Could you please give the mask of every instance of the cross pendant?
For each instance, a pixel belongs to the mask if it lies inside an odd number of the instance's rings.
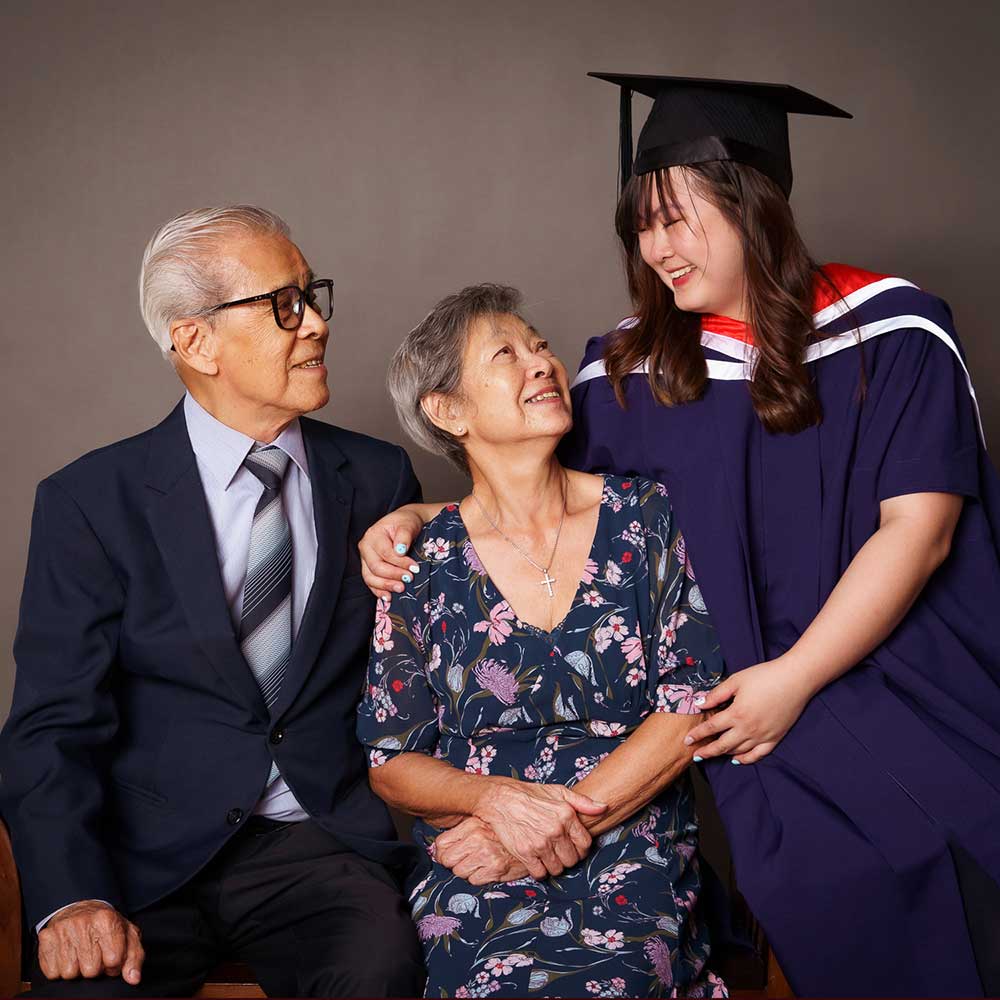
[[[557,582],[556,578],[551,578],[547,570],[546,570],[544,579],[538,584],[546,587],[550,598],[554,596],[552,586],[553,583]]]

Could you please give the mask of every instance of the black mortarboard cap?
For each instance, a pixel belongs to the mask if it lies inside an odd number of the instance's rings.
[[[751,165],[775,181],[788,197],[793,183],[788,136],[787,113],[852,118],[849,113],[803,91],[787,85],[669,76],[589,73],[593,77],[613,83],[621,88],[620,123],[620,173],[622,189],[631,176],[662,168],[726,159]],[[654,99],[653,107],[639,135],[634,161],[632,152],[631,99],[633,91]]]

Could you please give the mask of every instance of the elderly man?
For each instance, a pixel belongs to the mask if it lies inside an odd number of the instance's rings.
[[[419,486],[402,448],[301,416],[329,401],[324,356],[332,307],[332,281],[316,279],[281,219],[262,209],[242,206],[189,212],[162,227],[147,246],[139,282],[145,324],[188,390],[161,425],[89,454],[43,481],[38,488],[15,654],[17,677],[12,711],[2,735],[2,809],[12,834],[29,921],[39,931],[33,989],[43,995],[186,995],[196,991],[218,959],[232,956],[250,964],[267,993],[288,996],[415,995],[422,987],[420,952],[397,882],[414,850],[397,842],[387,810],[369,791],[364,754],[353,738],[354,709],[363,679],[374,604],[362,580],[355,542],[375,519],[419,495]]]

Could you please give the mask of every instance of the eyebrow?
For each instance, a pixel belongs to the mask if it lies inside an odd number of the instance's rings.
[[[509,332],[493,324],[490,335],[490,339],[494,341],[507,336]],[[533,325],[525,323],[525,327],[529,334],[534,336],[541,340],[545,339]]]

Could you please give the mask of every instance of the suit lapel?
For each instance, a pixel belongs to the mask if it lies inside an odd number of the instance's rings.
[[[317,533],[317,564],[313,582],[298,632],[293,643],[291,657],[277,700],[272,709],[272,717],[276,719],[291,705],[312,669],[331,624],[346,565],[353,491],[352,483],[338,471],[345,461],[343,453],[330,441],[321,439],[322,427],[309,420],[302,420],[301,425],[309,467],[314,519]]]
[[[258,717],[266,719],[268,715],[260,690],[238,646],[222,584],[215,541],[203,488],[188,434],[181,402],[155,431],[152,439],[146,480],[148,516],[154,537],[172,583],[195,638],[215,668],[244,704],[251,706]]]

